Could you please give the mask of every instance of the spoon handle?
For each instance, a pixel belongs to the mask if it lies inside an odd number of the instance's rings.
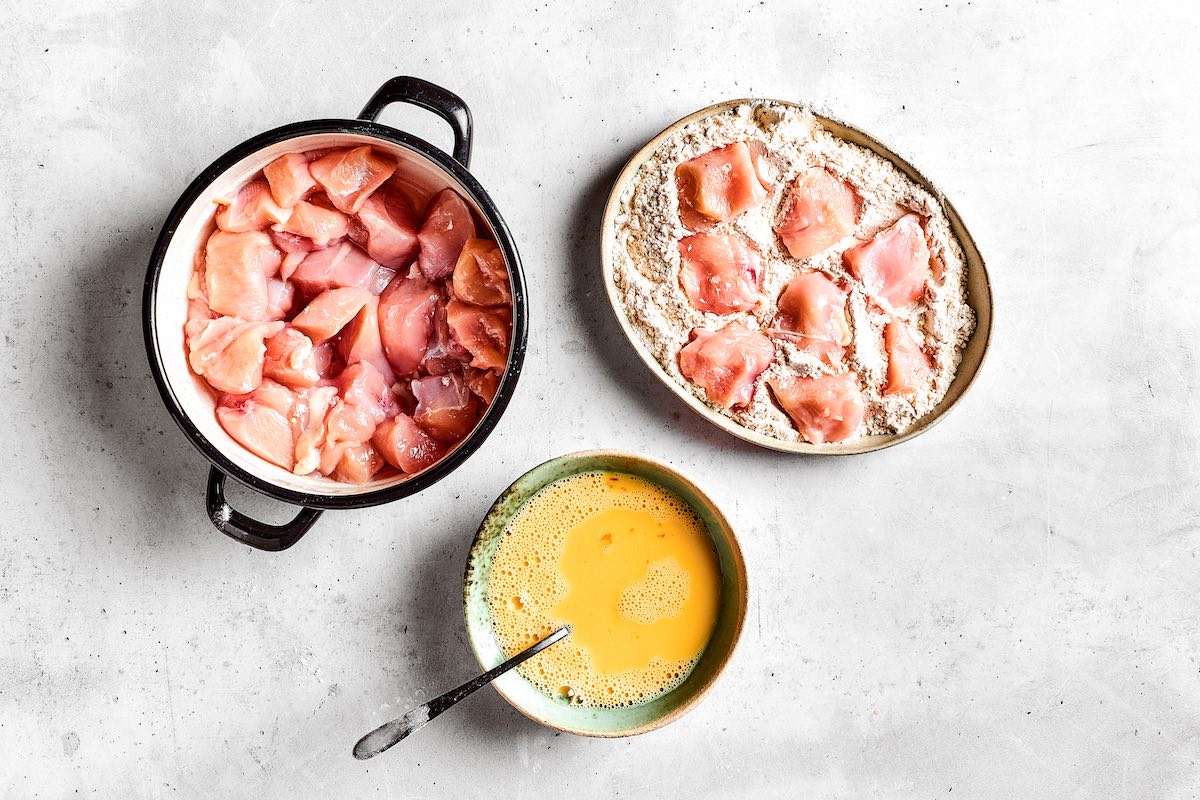
[[[401,717],[386,723],[369,733],[357,742],[353,750],[354,757],[363,760],[376,756],[399,742],[460,701],[505,673],[569,635],[570,629],[565,625],[525,650],[475,678],[411,710]]]

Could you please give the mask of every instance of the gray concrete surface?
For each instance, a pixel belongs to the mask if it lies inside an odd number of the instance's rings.
[[[1188,798],[1200,795],[1200,569],[1198,289],[1198,17],[1194,4],[929,2],[594,4],[520,4],[36,2],[16,0],[0,16],[0,238],[4,459],[0,513],[0,797],[575,797]],[[173,425],[149,380],[138,321],[142,272],[158,226],[184,185],[219,153],[257,132],[296,119],[350,115],[393,74],[418,74],[460,92],[476,114],[475,172],[499,203],[518,238],[531,283],[533,323],[527,372],[497,433],[462,470],[418,497],[374,510],[328,514],[300,545],[281,556],[251,552],[213,531],[201,510],[206,464]],[[975,390],[941,426],[906,447],[834,461],[757,451],[706,425],[651,378],[619,335],[598,284],[597,219],[614,173],[638,145],[677,117],[715,101],[747,94],[812,101],[876,134],[922,167],[956,203],[989,259],[998,309],[993,350]],[[359,734],[473,673],[457,596],[471,532],[493,497],[520,471],[552,455],[593,446],[630,447],[685,468],[725,506],[741,533],[754,584],[750,623],[733,666],[704,705],[672,727],[629,741],[591,741],[542,730],[486,691],[384,757],[360,764],[349,753]],[[384,119],[444,143],[445,131],[418,111],[389,111]],[[244,491],[242,506],[283,515]]]

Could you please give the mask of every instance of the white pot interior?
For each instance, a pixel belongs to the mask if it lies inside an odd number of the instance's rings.
[[[215,414],[216,397],[205,381],[191,373],[187,360],[183,329],[187,318],[187,289],[193,267],[193,256],[214,229],[215,198],[229,195],[274,159],[286,153],[328,147],[369,145],[396,158],[399,165],[393,181],[397,181],[423,209],[425,201],[444,188],[451,187],[460,193],[495,239],[497,237],[468,191],[457,179],[420,153],[393,142],[366,135],[346,133],[325,133],[300,136],[266,147],[234,164],[209,185],[183,216],[167,248],[156,288],[154,325],[158,338],[163,375],[188,418],[208,441],[237,466],[261,480],[290,491],[336,496],[361,495],[404,483],[410,476],[398,475],[357,486],[317,476],[298,476],[256,456],[231,438],[218,423]]]

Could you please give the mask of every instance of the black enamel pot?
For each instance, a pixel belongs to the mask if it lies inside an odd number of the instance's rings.
[[[293,123],[258,135],[221,156],[192,182],[169,213],[153,251],[144,285],[143,326],[150,367],[166,407],[191,442],[212,463],[207,486],[207,510],[214,525],[225,534],[257,549],[277,551],[290,547],[317,521],[323,510],[364,508],[414,495],[450,474],[479,448],[495,426],[511,398],[522,367],[527,337],[526,291],[518,254],[512,236],[492,200],[468,170],[472,141],[472,123],[468,108],[456,94],[417,78],[399,77],[389,80],[373,96],[356,119],[327,119]],[[230,438],[215,420],[213,395],[187,365],[183,331],[187,312],[186,292],[195,254],[211,230],[216,198],[241,185],[268,163],[284,153],[325,147],[369,144],[399,160],[397,172],[412,195],[427,196],[451,186],[472,206],[478,221],[487,226],[504,255],[512,283],[513,325],[509,359],[494,400],[472,431],[443,460],[412,477],[397,476],[353,486],[316,476],[298,476],[257,457]],[[449,124],[455,138],[452,156],[408,133],[374,122],[384,108],[393,103],[408,103],[430,110]],[[224,486],[227,475],[276,500],[300,507],[294,519],[282,525],[267,524],[234,510],[225,499]]]

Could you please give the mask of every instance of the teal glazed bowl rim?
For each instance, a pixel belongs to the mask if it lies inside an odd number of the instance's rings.
[[[704,523],[716,551],[721,573],[721,595],[714,633],[693,670],[678,687],[646,703],[635,706],[604,709],[574,705],[544,694],[514,669],[491,684],[513,707],[531,719],[552,729],[584,736],[611,738],[636,735],[662,727],[691,710],[711,688],[732,657],[744,626],[749,597],[745,561],[731,525],[716,505],[689,479],[668,464],[630,452],[615,450],[589,450],[560,456],[538,465],[514,481],[492,505],[479,528],[468,556],[463,593],[464,611],[469,644],[482,669],[492,669],[505,658],[493,631],[486,596],[491,560],[511,517],[542,488],[556,480],[580,473],[606,470],[639,476],[673,492],[688,503]]]

